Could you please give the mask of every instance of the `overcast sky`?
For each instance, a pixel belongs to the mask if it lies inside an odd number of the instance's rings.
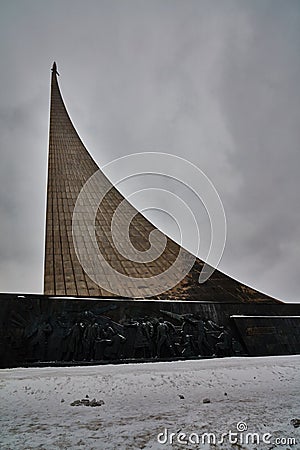
[[[300,164],[300,2],[291,0],[238,1],[164,0],[76,1],[13,0],[0,3],[1,98],[0,107],[0,292],[42,292],[50,81],[50,69],[53,61],[57,60],[60,85],[69,113],[83,141],[100,167],[115,158],[134,152],[158,151],[184,157],[204,171],[217,188],[225,208],[228,227],[228,237],[220,269],[246,284],[285,301],[299,302],[300,232],[299,172]],[[151,217],[170,234],[175,233],[174,228],[163,215]],[[199,224],[206,230],[205,219],[194,199],[190,197],[191,208],[199,212]],[[189,195],[168,182],[168,187],[179,195]],[[150,186],[148,179],[140,181],[139,187]],[[204,251],[210,234],[204,232]],[[164,187],[164,180],[157,180],[157,186]]]

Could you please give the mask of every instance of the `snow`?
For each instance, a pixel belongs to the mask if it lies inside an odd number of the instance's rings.
[[[1,415],[0,448],[5,450],[52,449],[92,450],[131,449],[239,449],[300,449],[300,428],[294,428],[290,421],[295,418],[300,418],[300,356],[282,356],[278,357],[232,358],[138,364],[74,367],[24,368],[0,370],[0,395]],[[219,441],[221,433],[236,432],[239,421],[248,425],[248,432],[259,434],[260,444],[231,444],[227,441],[214,445],[205,442],[198,444],[187,441],[195,439],[194,433],[201,437],[204,432],[214,433]],[[104,400],[104,405],[93,407],[81,405],[71,406],[72,402],[85,398],[88,394],[89,399]],[[157,435],[168,429],[168,441],[165,445],[157,441]],[[281,445],[273,443],[278,439],[294,438],[298,443]],[[181,431],[186,434],[187,443],[178,444],[178,435]],[[266,444],[260,440],[266,432],[272,435]],[[170,432],[176,433],[171,445],[169,437]],[[209,399],[211,403],[203,403],[203,399]]]

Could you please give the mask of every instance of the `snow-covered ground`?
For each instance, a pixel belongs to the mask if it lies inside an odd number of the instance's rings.
[[[59,368],[27,368],[0,370],[0,398],[1,420],[0,448],[6,450],[51,449],[94,450],[125,449],[244,449],[300,449],[300,428],[295,428],[289,421],[300,417],[300,355],[287,357],[237,358],[159,363]],[[86,398],[105,401],[102,406],[70,406],[73,401]],[[258,433],[259,444],[252,445],[249,437],[250,444],[235,444],[235,439],[244,442],[248,433]],[[297,444],[282,443],[289,438],[294,438]],[[239,433],[225,436],[221,444],[221,433]],[[214,438],[202,433],[212,433],[216,439],[216,445],[212,444]],[[203,403],[203,399],[209,399],[210,403]],[[178,443],[178,439],[188,443]],[[242,431],[247,425],[248,431]]]

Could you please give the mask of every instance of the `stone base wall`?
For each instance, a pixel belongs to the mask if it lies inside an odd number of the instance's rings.
[[[98,298],[94,299],[53,297],[34,295],[0,294],[1,309],[0,322],[0,367],[14,367],[42,362],[70,362],[143,360],[245,355],[300,354],[300,318],[300,304],[226,303],[187,301],[159,301]]]

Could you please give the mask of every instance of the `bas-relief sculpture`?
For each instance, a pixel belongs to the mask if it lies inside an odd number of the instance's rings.
[[[6,342],[7,348],[11,347],[17,363],[56,362],[110,361],[185,358],[227,356],[245,354],[245,350],[230,327],[226,328],[198,314],[175,314],[168,311],[160,310],[161,317],[146,316],[142,317],[125,317],[117,322],[106,316],[90,310],[77,313],[64,313],[48,315],[37,315],[38,311],[35,304],[36,314],[28,303],[24,308],[24,313],[18,312],[11,315],[6,334]],[[26,315],[29,307],[30,314]]]

